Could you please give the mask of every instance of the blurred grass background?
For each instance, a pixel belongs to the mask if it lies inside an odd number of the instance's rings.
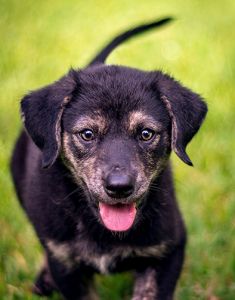
[[[177,20],[170,25],[137,38],[118,48],[109,58],[108,63],[127,65],[147,70],[161,69],[169,73],[205,98],[209,106],[209,113],[202,129],[190,145],[188,151],[194,163],[195,168],[189,168],[173,155],[176,186],[180,205],[187,225],[189,236],[185,266],[177,290],[176,299],[235,300],[235,2],[231,0],[217,1],[208,0],[174,1],[154,0],[84,1],[60,0],[56,1],[0,0],[0,35],[1,39],[0,54],[0,300],[19,299],[40,299],[30,293],[31,284],[42,261],[41,249],[33,231],[17,202],[11,181],[8,166],[12,148],[21,126],[19,114],[19,99],[28,91],[52,82],[62,75],[71,67],[83,67],[104,44],[122,30],[145,21],[168,15],[175,16]],[[97,286],[102,300],[128,299],[131,291],[131,278],[127,274],[123,276],[97,277]]]

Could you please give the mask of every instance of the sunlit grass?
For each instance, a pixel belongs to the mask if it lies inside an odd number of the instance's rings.
[[[172,1],[155,0],[143,1],[134,0],[106,1],[28,1],[0,0],[0,30],[1,36],[0,59],[0,192],[0,300],[23,299],[39,299],[31,294],[31,285],[42,260],[41,249],[30,226],[15,197],[8,168],[11,150],[21,126],[19,115],[19,100],[25,92],[56,80],[71,67],[83,67],[102,45],[120,31],[140,22],[171,14],[176,17],[176,21],[159,31],[155,31],[133,40],[118,48],[108,59],[108,63],[128,65],[148,70],[161,69],[169,73],[186,85],[201,94],[208,101],[209,113],[203,128],[190,145],[188,151],[194,163],[195,168],[189,168],[173,155],[176,186],[180,205],[187,225],[189,237],[185,267],[177,289],[177,299],[185,299],[233,300],[235,293],[235,161],[235,32],[235,2],[231,0],[219,1]],[[107,278],[97,277],[97,285],[102,300],[128,299],[131,289],[132,278],[127,274]]]

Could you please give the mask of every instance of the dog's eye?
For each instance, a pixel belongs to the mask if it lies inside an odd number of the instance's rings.
[[[142,141],[147,141],[151,140],[154,135],[154,131],[150,129],[146,128],[147,129],[144,129],[141,131],[140,138]]]
[[[95,137],[94,133],[93,131],[89,129],[86,129],[84,130],[79,133],[81,137],[84,141],[90,141],[94,139]]]

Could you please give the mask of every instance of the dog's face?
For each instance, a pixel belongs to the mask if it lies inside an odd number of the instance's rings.
[[[157,177],[164,168],[172,148],[185,163],[192,164],[185,151],[186,145],[197,131],[206,113],[206,106],[197,95],[181,86],[169,77],[159,72],[144,72],[128,68],[102,65],[77,72],[72,72],[53,85],[26,96],[22,103],[22,110],[24,115],[26,128],[36,144],[42,149],[44,166],[52,165],[59,153],[72,173],[77,183],[82,186],[90,207],[98,218],[109,230],[118,231],[125,231],[131,228],[135,221],[136,211],[140,209],[153,179]],[[42,115],[37,116],[38,121],[32,118],[38,113]]]
[[[122,231],[129,229],[134,220],[137,204],[141,205],[141,200],[145,197],[152,179],[156,177],[164,167],[170,151],[170,141],[171,123],[165,107],[157,97],[151,86],[146,86],[146,80],[135,70],[123,70],[119,68],[111,68],[107,69],[87,70],[80,73],[80,87],[79,92],[70,103],[64,113],[63,118],[62,152],[66,162],[78,184],[82,184],[95,214],[99,206],[102,219],[109,230]]]

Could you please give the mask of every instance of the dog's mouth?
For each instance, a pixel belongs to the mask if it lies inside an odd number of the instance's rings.
[[[106,228],[112,231],[116,231],[120,232],[129,230],[132,226],[134,222],[136,214],[136,205],[135,203],[125,204],[120,203],[113,205],[108,204],[101,202],[99,202],[99,210],[102,221]]]

